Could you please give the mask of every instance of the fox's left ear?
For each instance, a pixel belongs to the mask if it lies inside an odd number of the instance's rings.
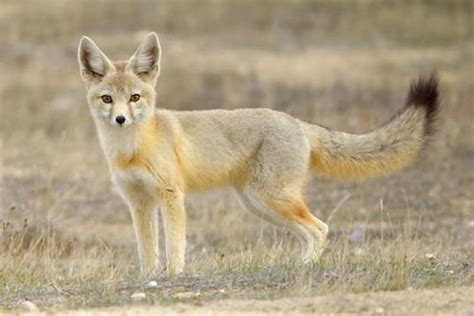
[[[148,34],[144,41],[140,45],[132,57],[128,60],[127,70],[133,72],[143,80],[152,84],[155,85],[160,72],[161,46],[157,34],[153,32]]]

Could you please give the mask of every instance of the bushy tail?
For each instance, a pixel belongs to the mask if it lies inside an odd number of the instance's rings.
[[[439,109],[438,92],[438,79],[432,74],[429,78],[421,78],[412,83],[407,97],[405,106],[388,122],[375,130],[365,134],[353,134],[335,131],[316,125],[304,123],[305,130],[312,147],[312,155],[311,159],[312,165],[316,172],[324,175],[341,179],[347,179],[360,180],[367,177],[388,174],[404,167],[414,160],[426,144],[434,130],[434,123]]]

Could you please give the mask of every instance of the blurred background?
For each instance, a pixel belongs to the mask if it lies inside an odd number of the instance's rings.
[[[137,0],[41,1],[2,0],[0,4],[0,77],[2,185],[0,219],[4,225],[2,249],[8,252],[12,235],[23,229],[27,232],[20,248],[28,249],[36,239],[48,244],[44,232],[54,232],[54,245],[61,245],[58,257],[67,258],[73,250],[106,246],[107,252],[136,268],[133,231],[127,208],[111,185],[106,164],[96,138],[76,60],[77,45],[82,34],[91,37],[112,60],[127,59],[146,33],[156,30],[162,45],[162,72],[157,84],[158,107],[179,110],[198,110],[219,108],[266,107],[287,112],[299,118],[349,132],[364,132],[386,121],[403,103],[411,80],[434,71],[439,75],[442,105],[439,130],[427,152],[417,164],[396,175],[359,184],[312,178],[305,196],[315,214],[325,220],[337,209],[331,220],[331,240],[344,239],[397,238],[397,229],[408,223],[426,242],[423,247],[431,247],[430,241],[449,242],[456,251],[472,251],[474,173],[473,2],[468,0],[352,1],[249,0],[229,1],[218,0],[160,1]],[[268,247],[277,238],[287,237],[243,211],[230,192],[224,189],[189,196],[187,203],[189,222],[188,261],[197,262],[212,253],[229,256],[248,248]],[[328,253],[334,250],[330,243]]]

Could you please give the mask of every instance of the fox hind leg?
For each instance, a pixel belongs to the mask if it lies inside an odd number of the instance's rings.
[[[312,261],[318,259],[323,250],[329,227],[323,222],[311,214],[303,200],[302,193],[303,187],[309,171],[311,150],[310,144],[304,134],[297,130],[289,135],[285,130],[279,130],[274,133],[286,136],[275,142],[270,139],[264,139],[255,155],[252,168],[246,181],[239,190],[244,203],[251,212],[276,225],[289,229],[303,243],[303,261]]]
[[[240,193],[243,204],[248,209],[254,214],[271,223],[291,231],[303,245],[303,251],[302,258],[304,262],[310,262],[318,259],[322,253],[328,232],[328,226],[323,222],[310,213],[301,197],[294,198],[287,195],[277,196],[269,196],[254,189],[247,187]]]
[[[306,241],[306,250],[303,254],[303,261],[310,262],[317,260],[321,255],[324,249],[328,232],[328,225],[316,217],[310,212],[302,199],[301,198],[290,202],[277,200],[269,203],[275,205],[273,206],[277,213],[281,214],[282,216],[290,218],[290,222],[304,230],[304,237]]]
[[[297,229],[288,223],[288,220],[280,216],[266,204],[252,188],[247,188],[243,191],[237,193],[244,208],[254,215],[277,227],[281,229],[287,229],[293,232],[293,233],[300,243],[303,248],[305,245],[305,240],[303,236],[303,232],[301,229]]]

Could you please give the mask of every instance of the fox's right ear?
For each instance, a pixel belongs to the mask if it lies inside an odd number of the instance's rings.
[[[112,63],[106,56],[90,38],[83,36],[80,41],[78,51],[78,60],[80,68],[81,75],[83,79],[86,83],[97,82],[101,81],[104,76],[115,69]]]

